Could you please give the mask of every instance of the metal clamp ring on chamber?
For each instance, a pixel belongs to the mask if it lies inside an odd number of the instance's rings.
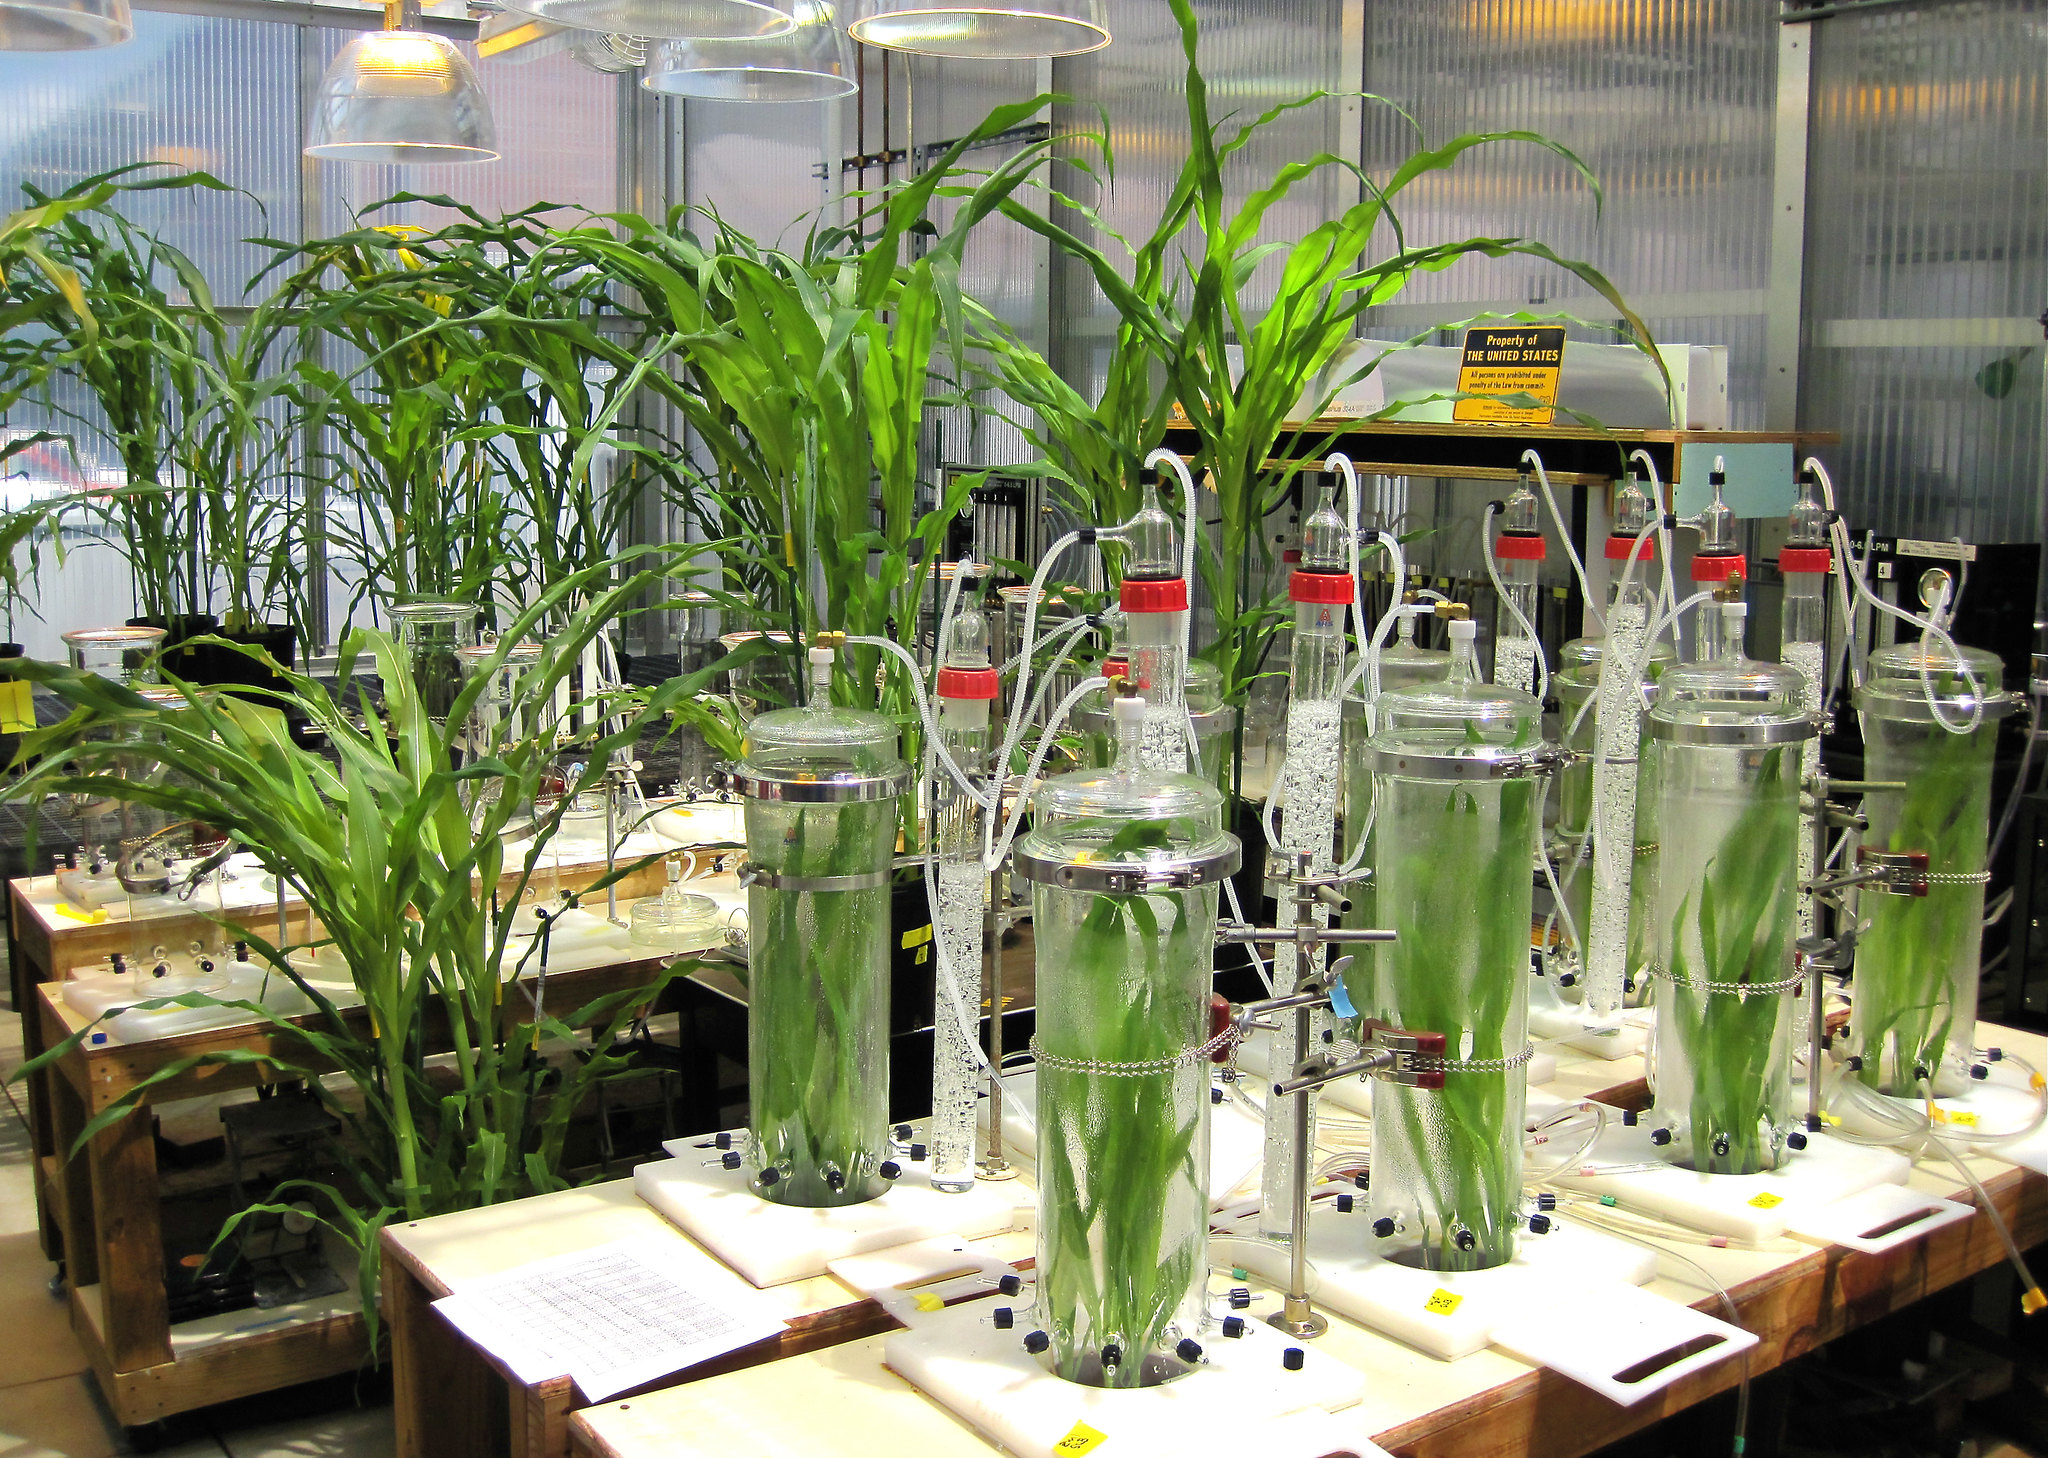
[[[743,764],[728,767],[715,776],[725,787],[748,799],[797,804],[857,803],[885,800],[901,795],[909,786],[911,775],[907,764],[885,774],[858,774],[851,772],[829,772],[822,774],[750,769]]]
[[[1809,982],[1806,972],[1796,973],[1780,981],[1768,983],[1727,983],[1681,980],[1659,965],[1650,963],[1648,970],[1651,975],[1691,991],[1734,996],[1765,996],[1779,994],[1803,987]]]
[[[1134,862],[1094,862],[1041,856],[1020,845],[1013,852],[1012,873],[1025,880],[1070,890],[1116,894],[1189,889],[1222,882],[1241,867],[1241,849],[1235,842],[1199,855]]]
[[[2000,720],[2024,709],[2027,697],[2017,691],[1997,693],[1981,700],[1973,700],[1966,696],[1939,699],[1943,708],[1938,715],[1923,696],[1872,695],[1866,692],[1857,695],[1858,708],[1867,708],[1884,718],[1902,722],[1955,724],[1958,720],[1968,718],[1974,709],[1983,723]]]
[[[1518,1053],[1498,1059],[1474,1060],[1455,1059],[1421,1054],[1409,1055],[1409,1063],[1415,1070],[1450,1073],[1494,1073],[1507,1072],[1525,1066],[1532,1060],[1535,1051],[1534,1044],[1526,1044]]]
[[[1372,771],[1411,779],[1460,781],[1488,781],[1511,780],[1556,773],[1577,758],[1571,752],[1548,746],[1518,753],[1491,755],[1467,754],[1435,755],[1366,747],[1363,754]]]
[[[889,869],[835,876],[804,876],[786,875],[749,863],[741,863],[737,873],[740,887],[759,886],[770,889],[802,893],[830,893],[877,889],[890,885],[892,873]]]
[[[1120,1061],[1072,1059],[1050,1054],[1034,1034],[1028,1045],[1038,1067],[1063,1072],[1074,1072],[1107,1077],[1142,1077],[1159,1075],[1185,1066],[1206,1062],[1236,1040],[1239,1031],[1233,1026],[1225,1029],[1204,1043],[1184,1048],[1175,1054],[1152,1060],[1126,1062]]]
[[[1675,722],[1651,716],[1645,720],[1645,728],[1650,737],[1664,742],[1705,747],[1761,747],[1803,742],[1820,734],[1819,719],[1811,716],[1773,721],[1727,724]]]

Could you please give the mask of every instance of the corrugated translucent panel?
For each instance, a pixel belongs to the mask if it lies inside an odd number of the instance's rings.
[[[2048,8],[2041,0],[1998,0],[1844,16],[1821,27],[1815,52],[1807,268],[1810,327],[1801,413],[1807,425],[1842,430],[1838,477],[1845,513],[1879,530],[1980,541],[2033,540],[2042,534],[2044,384],[2039,332],[2031,322],[2044,302],[2042,260],[2048,249],[2048,175],[2042,164],[2042,138],[2048,135],[2048,84],[2042,75]]]
[[[253,21],[137,12],[133,41],[115,48],[71,53],[0,53],[0,176],[56,194],[89,176],[138,162],[164,163],[166,170],[204,170],[243,191],[231,193],[185,190],[130,195],[120,204],[126,217],[192,256],[222,301],[238,301],[245,282],[269,257],[240,240],[261,235],[296,237],[299,217],[299,140],[296,28]],[[18,205],[19,194],[9,191],[4,209]]]
[[[664,113],[681,126],[683,182],[689,204],[713,210],[741,231],[763,243],[799,251],[818,214],[840,185],[840,150],[834,137],[852,137],[853,100],[771,104],[665,100]],[[705,232],[709,224],[699,220],[692,228]]]
[[[458,43],[474,65],[491,105],[501,156],[497,162],[423,167],[402,167],[320,162],[323,232],[347,230],[357,212],[400,192],[447,196],[492,217],[548,202],[569,211],[610,212],[619,208],[618,155],[620,80],[591,71],[563,53],[520,64],[504,59],[478,62],[471,42]],[[454,220],[453,213],[421,204],[405,204],[379,210],[369,221],[379,224],[409,223],[429,227]],[[354,33],[323,29],[307,32],[324,65]]]
[[[1099,192],[1068,175],[1067,181],[1082,197],[1096,196],[1104,223],[1138,245],[1153,231],[1188,152],[1184,54],[1179,31],[1166,4],[1122,3],[1109,9],[1114,41],[1108,49],[1055,63],[1056,89],[1075,98],[1059,117],[1063,128],[1093,131],[1102,125],[1098,107],[1107,108],[1116,163],[1114,183]],[[1255,5],[1202,0],[1195,7],[1201,26],[1200,56],[1212,118],[1243,125],[1282,103],[1321,89],[1357,89],[1358,58],[1344,54],[1344,5],[1327,0],[1269,0]],[[1331,100],[1285,115],[1263,130],[1226,168],[1227,204],[1233,211],[1248,193],[1269,184],[1278,166],[1329,150],[1352,151],[1341,139],[1341,104]],[[1305,181],[1267,214],[1260,238],[1290,243],[1357,197],[1357,185],[1331,169]],[[1076,272],[1068,293],[1075,317],[1108,318],[1109,305]],[[1115,240],[1091,234],[1088,239],[1121,263],[1122,250]],[[1271,285],[1251,290],[1246,302],[1261,309],[1271,298]]]
[[[1570,161],[1530,143],[1505,143],[1475,149],[1446,171],[1427,175],[1403,192],[1396,209],[1411,245],[1489,235],[1535,239],[1598,267],[1645,316],[1657,316],[1662,340],[1730,345],[1735,425],[1761,426],[1762,317],[1767,279],[1777,33],[1776,6],[1740,0],[1376,0],[1366,7],[1366,88],[1405,110],[1432,147],[1469,133],[1525,128],[1554,140],[1581,158],[1604,190],[1604,208]],[[1591,312],[1589,287],[1538,259],[1474,259],[1414,280],[1386,321],[1412,329],[1473,313],[1479,305]],[[1376,178],[1387,178],[1417,146],[1417,132],[1393,106],[1371,106],[1366,119],[1366,163]]]

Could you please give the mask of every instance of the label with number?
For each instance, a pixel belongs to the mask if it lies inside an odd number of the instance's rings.
[[[1774,1193],[1766,1191],[1753,1196],[1747,1203],[1751,1206],[1763,1210],[1770,1210],[1783,1203],[1784,1197]]]
[[[1964,1128],[1976,1128],[1979,1124],[1979,1118],[1976,1113],[1964,1110],[1948,1110],[1947,1122],[1954,1126]]]
[[[1053,1445],[1052,1451],[1068,1458],[1074,1458],[1091,1452],[1106,1441],[1107,1435],[1081,1422],[1076,1422],[1066,1435]]]
[[[1432,1294],[1425,1304],[1424,1310],[1436,1315],[1445,1316],[1453,1314],[1462,1303],[1463,1297],[1458,1294],[1438,1287]]]

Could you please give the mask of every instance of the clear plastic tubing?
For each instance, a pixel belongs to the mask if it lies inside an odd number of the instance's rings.
[[[1337,810],[1341,779],[1342,691],[1346,666],[1346,616],[1355,601],[1355,581],[1349,569],[1346,528],[1325,486],[1318,504],[1303,523],[1302,564],[1291,576],[1289,594],[1295,610],[1287,722],[1288,748],[1279,789],[1285,808],[1278,842],[1289,858],[1306,854],[1311,871],[1321,874],[1333,869]],[[1292,1228],[1295,1119],[1292,1099],[1272,1098],[1266,1104],[1260,1235],[1284,1240]],[[1286,1019],[1275,1041],[1293,1044],[1287,1067],[1298,1065],[1312,1051],[1303,1043],[1301,1019]],[[1283,924],[1295,914],[1292,897],[1278,897]],[[1321,966],[1306,967],[1295,957],[1297,975],[1319,976]],[[1314,1091],[1293,1095],[1311,1100],[1310,1127],[1313,1131]]]
[[[1826,696],[1826,586],[1832,563],[1826,511],[1815,498],[1815,481],[1811,471],[1801,471],[1798,497],[1788,516],[1788,536],[1779,561],[1784,583],[1780,661],[1799,675],[1802,685],[1800,703],[1810,713],[1820,715]],[[1800,846],[1799,876],[1803,882],[1816,876],[1813,806],[1802,808],[1803,831]],[[1808,740],[1802,750],[1801,782],[1809,781],[1820,769],[1819,739]],[[1800,896],[1799,929],[1801,937],[1817,934],[1817,918],[1812,896]]]
[[[1526,476],[1501,509],[1503,531],[1493,544],[1506,601],[1495,631],[1494,683],[1527,693],[1537,686],[1536,658],[1541,649],[1535,639],[1539,571],[1547,552],[1538,517],[1538,501],[1528,487]]]
[[[1638,476],[1627,480],[1617,495],[1614,528],[1604,548],[1608,560],[1625,564],[1610,590],[1596,701],[1596,759],[1593,768],[1593,877],[1586,951],[1586,1009],[1594,1019],[1612,1018],[1623,1007],[1628,977],[1628,926],[1636,842],[1637,758],[1643,702],[1639,672],[1646,655],[1651,612],[1651,595],[1646,572],[1639,572],[1652,506]]]
[[[1139,511],[1120,532],[1130,551],[1120,595],[1128,673],[1135,693],[1147,701],[1142,753],[1145,767],[1160,772],[1181,772],[1189,766],[1189,754],[1184,723],[1189,621],[1189,586],[1179,557],[1175,525],[1159,503],[1155,480],[1145,482]]]
[[[943,776],[935,782],[935,825],[938,960],[934,1023],[933,1112],[930,1134],[931,1181],[935,1189],[950,1194],[973,1188],[977,1093],[981,1083],[981,1061],[976,1043],[987,877],[982,864],[981,803]],[[998,675],[991,664],[986,620],[977,603],[969,601],[954,618],[942,652],[937,686],[939,743],[971,782],[984,775],[993,737],[993,709],[999,693]]]

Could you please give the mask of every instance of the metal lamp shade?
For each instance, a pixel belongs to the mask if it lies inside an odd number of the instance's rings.
[[[0,0],[0,51],[58,51],[94,48],[125,42],[132,37],[133,25],[129,0]]]
[[[514,8],[555,24],[622,35],[661,39],[708,40],[763,38],[789,32],[796,23],[786,6],[763,0],[517,0]]]
[[[651,56],[641,83],[650,91],[693,99],[760,102],[810,102],[832,100],[858,91],[851,43],[835,25],[832,7],[821,0],[796,0],[794,29],[779,35],[756,39],[674,40],[664,41]]]
[[[991,0],[984,4],[948,3],[944,0],[862,0],[849,30],[853,39],[864,44],[934,56],[967,59],[1017,59],[1076,54],[1099,49],[1111,42],[1103,0]]]
[[[491,111],[472,66],[450,40],[419,30],[383,30],[358,36],[338,54],[322,79],[305,154],[326,160],[413,165],[494,161],[499,157]]]

